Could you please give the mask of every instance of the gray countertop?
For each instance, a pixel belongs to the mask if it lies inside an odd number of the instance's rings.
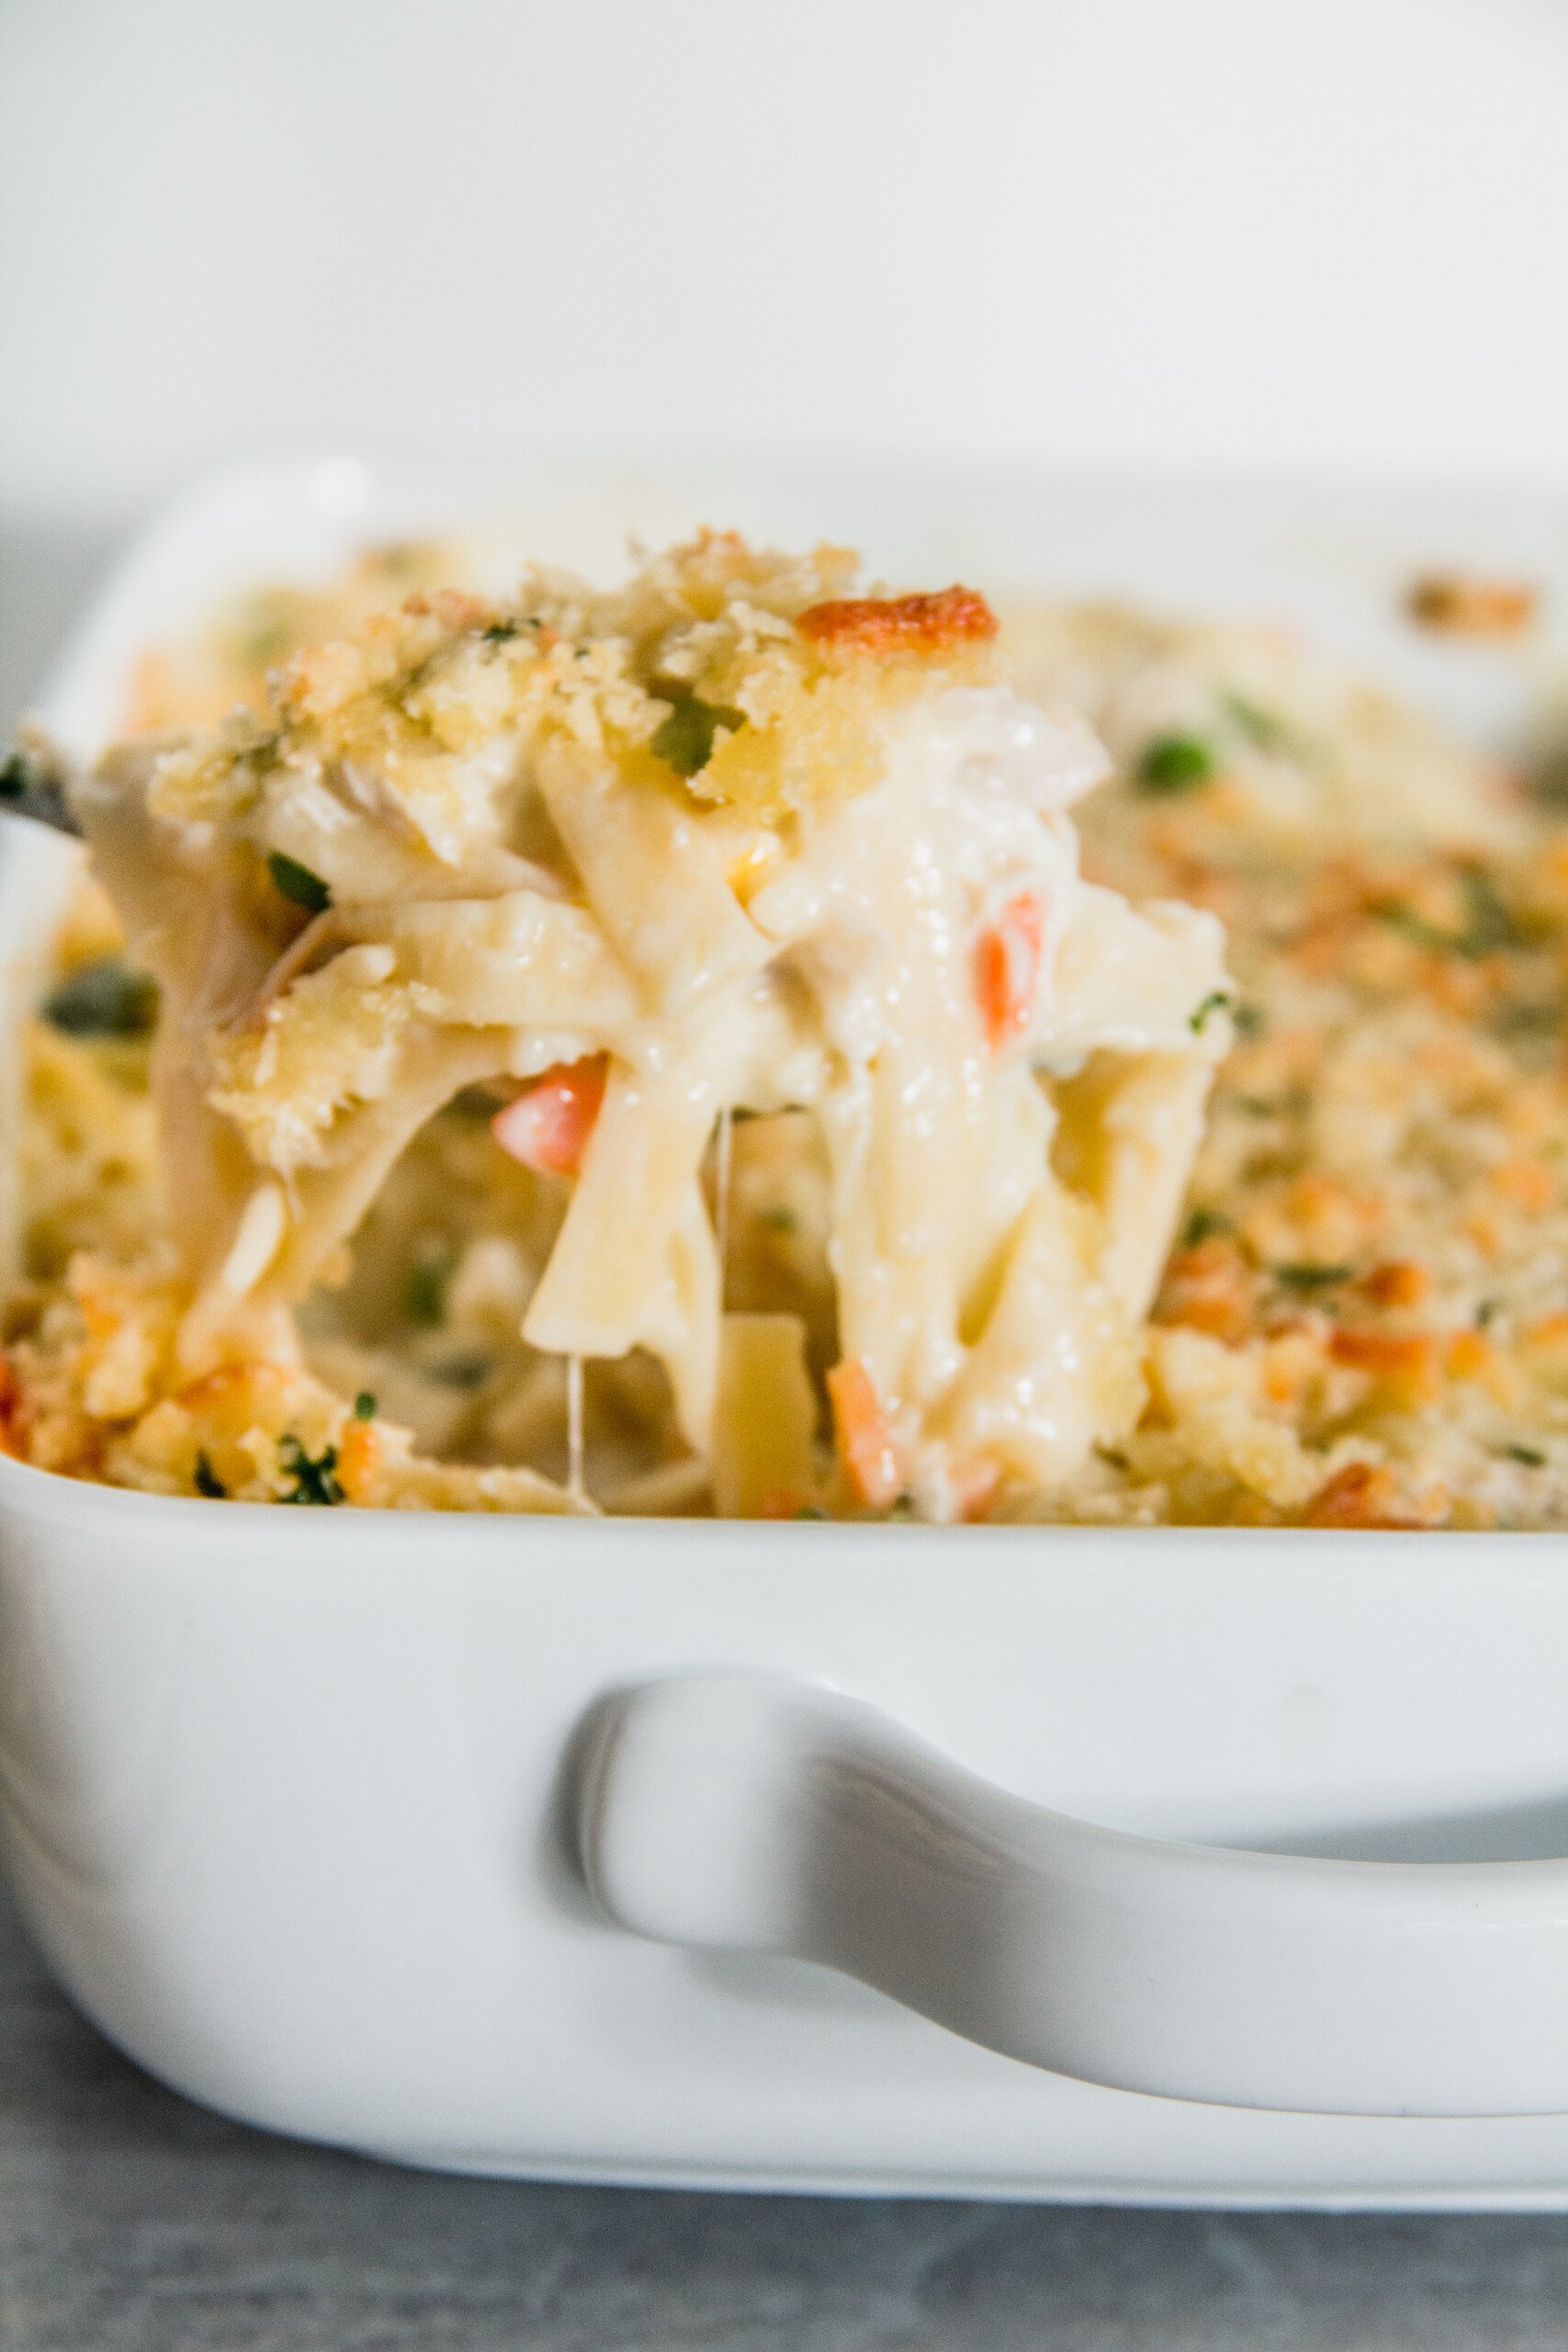
[[[267,2136],[210,2116],[153,2083],[102,2041],[51,1986],[6,1903],[0,1906],[0,2346],[9,2352],[487,2352],[525,2346],[545,2352],[1010,2352],[1035,2346],[1159,2352],[1540,2352],[1568,2346],[1568,2217],[1230,2214],[643,2192],[502,2183],[420,2175]]]
[[[1568,2217],[1248,2215],[685,2194],[517,2185],[415,2175],[259,2134],[208,2115],[154,2084],[107,2045],[52,1988],[0,1894],[0,2352],[494,2352],[523,2346],[547,2352],[746,2352],[774,2346],[802,2352],[1010,2352],[1011,2346],[1184,2352],[1568,2352]],[[0,725],[9,723],[76,598],[113,541],[103,527],[0,521]]]

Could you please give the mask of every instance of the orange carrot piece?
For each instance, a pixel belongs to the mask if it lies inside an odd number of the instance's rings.
[[[1333,1332],[1328,1349],[1335,1363],[1369,1373],[1387,1393],[1391,1401],[1400,1409],[1413,1410],[1431,1401],[1437,1393],[1442,1366],[1438,1340],[1430,1332],[1399,1336],[1380,1331],[1343,1328]]]
[[[0,1453],[15,1454],[18,1458],[25,1458],[24,1432],[25,1403],[20,1382],[4,1351],[0,1351]]]
[[[826,1374],[841,1459],[855,1498],[868,1509],[888,1509],[900,1490],[901,1483],[886,1410],[866,1366],[858,1358],[843,1359]]]
[[[576,1175],[602,1104],[606,1077],[606,1057],[600,1055],[570,1065],[557,1064],[491,1121],[491,1131],[503,1150],[525,1166],[545,1172]]]
[[[1307,1527],[1416,1531],[1427,1522],[1396,1513],[1393,1507],[1396,1498],[1393,1476],[1385,1467],[1353,1462],[1334,1474],[1309,1501],[1303,1515],[1303,1523]]]
[[[1551,1171],[1541,1159],[1526,1154],[1503,1162],[1493,1171],[1493,1182],[1497,1192],[1514,1205],[1528,1213],[1540,1213],[1551,1205],[1554,1189]]]
[[[1001,1465],[991,1456],[972,1453],[951,1461],[948,1465],[948,1486],[961,1520],[967,1523],[983,1520],[1001,1482]]]
[[[375,1423],[355,1419],[350,1421],[339,1442],[336,1475],[350,1502],[362,1503],[367,1499],[373,1480],[380,1465],[381,1440]]]
[[[1362,1279],[1359,1288],[1378,1306],[1396,1307],[1418,1305],[1425,1299],[1430,1288],[1430,1275],[1425,1264],[1414,1260],[1391,1260],[1374,1265]]]
[[[1033,1010],[1043,950],[1043,915],[1037,897],[1025,891],[1007,903],[995,923],[979,933],[975,950],[975,985],[987,1046],[995,1052],[1026,1030]]]

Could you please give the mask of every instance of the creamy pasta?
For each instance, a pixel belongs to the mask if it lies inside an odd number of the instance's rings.
[[[145,1402],[265,1364],[286,1380],[303,1364],[296,1310],[354,1276],[350,1245],[386,1216],[411,1149],[454,1101],[555,1203],[504,1296],[532,1361],[662,1368],[677,1436],[655,1468],[669,1495],[740,1513],[908,1509],[940,1520],[987,1513],[1017,1489],[1049,1497],[1137,1422],[1146,1401],[1141,1334],[1181,1205],[1213,1069],[1231,1038],[1220,923],[1172,899],[1139,904],[1082,876],[1070,806],[1108,771],[1098,740],[1070,707],[1025,701],[1009,681],[989,608],[972,592],[859,596],[841,551],[780,558],[713,533],[653,561],[613,594],[541,572],[507,604],[427,591],[276,672],[268,702],[198,736],[129,738],[77,794],[95,867],[162,1000],[152,1079],[170,1261],[164,1350]],[[755,1254],[726,1227],[758,1159],[745,1118],[796,1182],[821,1183],[829,1298],[755,1304]],[[516,1461],[502,1508],[558,1508],[585,1499],[580,1453],[562,1482]]]

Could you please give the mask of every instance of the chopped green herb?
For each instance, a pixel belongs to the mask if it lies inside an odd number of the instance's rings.
[[[469,1350],[446,1358],[427,1367],[429,1377],[442,1385],[460,1390],[475,1388],[482,1385],[492,1368],[493,1358],[484,1351]]]
[[[421,1254],[409,1268],[404,1285],[404,1311],[410,1322],[423,1328],[437,1328],[445,1321],[447,1292],[453,1270],[453,1261],[448,1250]]]
[[[516,619],[501,619],[488,626],[482,632],[482,641],[488,643],[500,643],[513,639],[520,634],[521,625]]]
[[[216,1475],[205,1451],[197,1453],[193,1476],[193,1482],[198,1494],[204,1498],[217,1499],[226,1498],[227,1490]]]
[[[1264,1007],[1253,1001],[1235,1001],[1232,1007],[1232,1019],[1238,1035],[1244,1038],[1249,1038],[1261,1033],[1267,1025],[1268,1015]]]
[[[243,755],[256,774],[264,774],[280,765],[282,736],[276,733],[263,738],[249,747]]]
[[[490,1123],[503,1106],[503,1097],[483,1084],[474,1084],[461,1089],[446,1105],[445,1114],[467,1122]]]
[[[62,776],[44,759],[31,755],[17,746],[0,763],[0,807],[7,807],[69,834],[80,835],[81,828],[69,808]]]
[[[1459,935],[1446,932],[1426,921],[1412,909],[1401,902],[1391,901],[1379,904],[1372,910],[1377,918],[1415,944],[1431,951],[1445,953],[1457,952],[1460,943]]]
[[[821,1507],[807,1503],[795,1510],[791,1515],[794,1520],[818,1521],[826,1521],[828,1514]]]
[[[1564,1008],[1559,1001],[1517,1001],[1504,1005],[1495,1015],[1491,1024],[1497,1033],[1507,1039],[1555,1038],[1564,1026]]]
[[[1499,1312],[1500,1302],[1495,1299],[1484,1299],[1480,1302],[1475,1308],[1473,1320],[1477,1329],[1486,1329]]]
[[[1371,910],[1380,919],[1427,950],[1476,960],[1520,944],[1519,929],[1483,869],[1469,866],[1459,876],[1466,905],[1466,922],[1461,931],[1450,932],[1431,923],[1402,901],[1386,901]]]
[[[1279,1096],[1236,1095],[1229,1098],[1228,1106],[1250,1117],[1260,1118],[1285,1115],[1296,1107],[1291,1091]]]
[[[1194,1033],[1201,1034],[1212,1015],[1218,1011],[1231,1009],[1234,1001],[1228,990],[1213,989],[1206,996],[1189,1018],[1189,1026]]]
[[[1174,796],[1190,790],[1207,781],[1213,774],[1214,761],[1211,748],[1198,737],[1172,735],[1156,738],[1144,749],[1134,777],[1139,789],[1155,796]]]
[[[1298,1262],[1278,1265],[1271,1270],[1275,1281],[1283,1286],[1303,1292],[1311,1292],[1337,1285],[1352,1279],[1354,1270],[1350,1265]]]
[[[794,1235],[798,1229],[798,1221],[794,1212],[786,1206],[775,1205],[763,1210],[759,1216],[758,1222],[764,1229],[783,1235]]]
[[[338,1459],[336,1447],[326,1446],[319,1457],[310,1457],[297,1436],[287,1434],[278,1442],[278,1458],[283,1472],[296,1480],[294,1491],[279,1499],[288,1505],[332,1506],[343,1503],[346,1498],[334,1474]]]
[[[1221,695],[1221,705],[1231,720],[1257,748],[1268,753],[1283,753],[1301,749],[1300,738],[1294,726],[1287,719],[1241,692],[1230,690]]]
[[[1512,1444],[1504,1448],[1505,1454],[1509,1458],[1529,1467],[1538,1468],[1546,1466],[1547,1456],[1531,1447],[1521,1444]]]
[[[275,852],[267,858],[267,869],[274,885],[280,894],[313,915],[322,911],[333,902],[329,885],[308,867],[281,853]]]
[[[735,730],[746,724],[744,713],[731,707],[708,703],[693,694],[680,696],[651,739],[651,750],[683,777],[690,777],[705,766],[713,754],[716,731],[721,728]]]
[[[1500,898],[1489,875],[1481,866],[1468,866],[1461,872],[1461,882],[1466,901],[1467,920],[1459,952],[1475,959],[1520,944],[1520,933],[1513,915]]]
[[[156,1023],[159,992],[152,976],[128,968],[118,956],[107,956],[83,966],[54,988],[43,1003],[44,1017],[55,1027],[73,1036],[131,1036],[147,1035]]]
[[[1557,811],[1568,805],[1568,739],[1549,745],[1538,757],[1536,765],[1529,779],[1533,797],[1543,806]]]
[[[353,1417],[357,1421],[367,1422],[375,1419],[378,1409],[378,1399],[374,1393],[365,1390],[356,1395],[353,1408]]]
[[[918,1516],[918,1507],[916,1498],[912,1491],[905,1490],[897,1495],[889,1507],[889,1518],[896,1520],[912,1520]]]
[[[1192,1249],[1210,1238],[1234,1229],[1231,1219],[1217,1210],[1201,1206],[1191,1211],[1182,1233],[1180,1246],[1185,1249]]]

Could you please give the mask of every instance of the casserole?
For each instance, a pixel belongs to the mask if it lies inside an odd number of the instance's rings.
[[[1568,1912],[1563,1576],[1552,1538],[1155,1531],[476,1522],[349,1513],[322,1522],[80,1486],[2,1462],[5,1828],[20,1895],[46,1951],[88,2012],[155,2072],[233,2114],[413,2161],[550,2177],[1254,2202],[1568,2202],[1568,2006],[1558,1996]],[[1373,656],[1388,588],[1433,552],[1551,573],[1551,524],[1543,508],[1183,497],[773,477],[651,481],[516,492],[515,542],[592,561],[613,513],[655,529],[722,507],[759,531],[851,530],[888,571],[964,569],[1020,589],[1092,585],[1196,600],[1361,615]],[[473,486],[334,467],[231,481],[165,526],[109,592],[49,697],[45,717],[78,753],[105,732],[133,648],[243,577],[333,560],[353,539],[457,517]],[[0,888],[39,932],[71,853],[8,827]],[[1441,670],[1456,716],[1506,731],[1524,688],[1506,663]],[[1436,678],[1427,648],[1399,640],[1393,667]],[[1281,1863],[1172,1843],[1341,1857]],[[15,910],[5,932],[17,984],[29,945]],[[850,1965],[882,1993],[809,1965],[813,1954]]]

